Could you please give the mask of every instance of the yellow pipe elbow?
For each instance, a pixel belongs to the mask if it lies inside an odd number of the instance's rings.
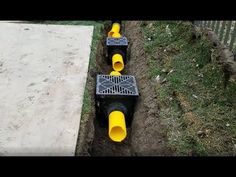
[[[117,36],[117,33],[120,34],[119,31],[120,33],[120,24],[118,23],[113,23],[112,28],[108,33],[108,37],[113,37],[113,34],[116,34]]]
[[[124,68],[124,64],[122,55],[118,54],[114,54],[112,57],[112,66],[115,71],[119,71],[118,72],[123,70]]]
[[[112,76],[121,76],[121,73],[117,71],[113,71],[109,74]]]
[[[109,114],[109,132],[108,132],[110,139],[116,142],[120,142],[122,141],[126,138],[127,134],[126,127],[125,118],[124,114],[120,111],[114,111]]]

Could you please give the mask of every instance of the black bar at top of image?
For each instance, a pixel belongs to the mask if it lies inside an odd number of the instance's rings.
[[[86,1],[74,3],[70,3],[62,2],[58,1],[50,4],[49,2],[45,3],[36,3],[33,1],[28,2],[24,4],[22,1],[17,1],[12,4],[6,5],[1,5],[0,18],[2,20],[110,20],[114,19],[125,20],[215,20],[225,20],[236,19],[235,10],[234,6],[227,2],[221,3],[214,2],[208,3],[202,0],[194,1],[178,1],[170,0],[168,1],[138,1],[126,2],[119,1],[114,4],[106,2],[98,1]],[[14,5],[14,8],[11,6]]]

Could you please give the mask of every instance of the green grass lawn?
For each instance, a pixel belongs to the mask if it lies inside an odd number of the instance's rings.
[[[181,155],[229,155],[236,154],[236,83],[229,82],[225,87],[225,79],[223,69],[217,62],[217,51],[206,38],[205,36],[200,34],[201,38],[192,39],[193,29],[191,24],[187,22],[157,21],[148,23],[144,22],[142,25],[143,34],[145,35],[145,50],[148,56],[149,70],[150,79],[154,80],[159,75],[160,79],[163,83],[156,82],[156,93],[158,96],[158,104],[160,108],[160,117],[167,127],[168,143],[176,154]]]

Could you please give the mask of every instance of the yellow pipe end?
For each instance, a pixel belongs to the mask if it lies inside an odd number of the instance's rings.
[[[120,38],[121,36],[121,34],[116,32],[114,33],[113,34],[111,37],[116,38]]]
[[[113,37],[114,32],[115,33],[119,33],[120,31],[120,24],[118,23],[113,23],[112,28],[108,33],[108,37]]]
[[[109,74],[112,76],[121,76],[121,73],[117,71],[113,71]]]
[[[124,69],[124,65],[123,58],[120,54],[114,54],[112,57],[112,66],[115,71],[122,71]]]
[[[125,118],[124,114],[120,111],[114,111],[109,114],[109,132],[108,132],[110,139],[116,142],[120,142],[124,140],[126,138],[127,134],[126,127]]]

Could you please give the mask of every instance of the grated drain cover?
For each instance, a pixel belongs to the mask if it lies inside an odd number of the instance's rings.
[[[135,96],[139,96],[139,95],[136,83],[135,77],[130,75],[113,76],[107,75],[97,75],[96,94],[99,95],[118,95]]]

